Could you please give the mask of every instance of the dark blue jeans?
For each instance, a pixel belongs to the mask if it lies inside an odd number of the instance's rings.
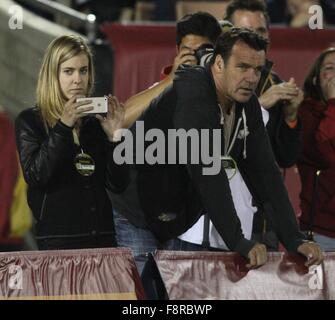
[[[172,249],[173,240],[165,242],[158,241],[152,232],[146,229],[141,228],[137,227],[128,221],[128,219],[121,215],[121,214],[114,210],[114,220],[116,235],[117,242],[119,247],[127,247],[132,249],[136,264],[140,275],[142,273],[144,266],[148,259],[148,253],[152,253],[156,250],[168,250]]]

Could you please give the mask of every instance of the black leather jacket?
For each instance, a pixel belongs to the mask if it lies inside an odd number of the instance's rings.
[[[80,151],[80,147],[74,144],[72,129],[63,124],[59,121],[53,128],[46,130],[41,118],[39,110],[35,108],[31,108],[20,113],[16,120],[16,137],[20,160],[25,179],[28,185],[28,203],[37,221],[36,230],[36,239],[59,238],[73,236],[79,236],[114,234],[114,228],[112,206],[106,192],[106,187],[116,192],[121,192],[128,184],[128,171],[126,166],[118,166],[113,162],[112,153],[115,145],[109,142],[97,119],[90,117],[84,118],[81,129],[80,142],[83,151],[91,156],[95,162],[95,171],[92,176],[84,177],[77,172],[74,166],[74,158]]]

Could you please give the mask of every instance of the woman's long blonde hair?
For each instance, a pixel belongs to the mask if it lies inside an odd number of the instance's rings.
[[[62,93],[59,80],[60,65],[66,61],[82,53],[87,55],[89,62],[89,66],[88,75],[89,73],[87,95],[90,95],[93,89],[94,81],[94,72],[92,55],[90,50],[85,42],[80,36],[68,35],[66,36],[62,36],[57,38],[50,43],[45,53],[39,74],[36,92],[36,97],[37,107],[40,109],[43,121],[46,127],[53,127],[61,116],[63,111],[64,106],[67,100]]]

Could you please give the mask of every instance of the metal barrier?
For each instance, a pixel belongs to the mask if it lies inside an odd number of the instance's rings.
[[[96,39],[97,26],[96,23],[96,16],[93,14],[89,14],[87,15],[77,11],[63,4],[48,0],[37,0],[33,1],[29,0],[20,0],[21,4],[26,4],[33,8],[41,10],[51,14],[57,14],[63,16],[67,18],[71,21],[78,23],[86,29],[86,35],[89,43],[93,43]]]

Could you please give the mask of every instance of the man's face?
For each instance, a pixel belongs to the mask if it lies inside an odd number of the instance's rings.
[[[249,47],[248,45],[241,41],[237,41],[234,45],[230,56],[225,63],[220,55],[216,57],[214,68],[215,72],[213,73],[218,93],[221,96],[226,100],[235,101],[242,103],[246,102],[250,99],[256,88],[260,79],[262,69],[265,63],[265,51],[258,51]]]
[[[207,37],[191,34],[190,34],[183,37],[180,44],[177,48],[177,54],[185,55],[185,56],[198,49],[201,45],[206,44],[212,44],[209,38]]]
[[[260,11],[255,11],[255,12],[244,10],[236,10],[233,15],[232,18],[232,23],[233,23],[235,27],[243,27],[248,28],[252,30],[266,39],[269,40],[269,35],[267,27],[266,20],[264,14]]]

